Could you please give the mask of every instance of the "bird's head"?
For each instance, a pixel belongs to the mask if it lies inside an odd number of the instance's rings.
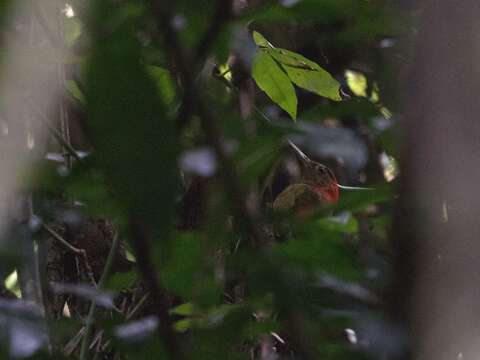
[[[335,176],[331,170],[326,166],[309,159],[302,159],[302,182],[310,186],[329,203],[337,203],[339,199],[339,187]]]

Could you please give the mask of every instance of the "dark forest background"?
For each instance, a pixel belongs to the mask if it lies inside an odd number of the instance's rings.
[[[0,1],[2,48],[0,119],[0,231],[0,353],[3,358],[157,359],[406,359],[411,357],[462,359],[477,353],[471,341],[478,330],[465,309],[476,313],[476,193],[476,140],[477,46],[475,14],[480,13],[474,3],[342,0],[194,0],[17,1]],[[279,194],[305,180],[301,160],[292,142],[312,160],[330,168],[340,186],[338,202],[287,193],[294,205],[279,205]]]

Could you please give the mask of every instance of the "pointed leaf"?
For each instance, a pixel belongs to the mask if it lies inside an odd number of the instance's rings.
[[[256,57],[252,72],[252,75],[260,89],[264,91],[270,98],[290,115],[292,119],[296,119],[297,105],[297,99],[295,90],[289,78],[272,57],[267,52],[260,50]]]
[[[306,58],[299,54],[285,49],[277,48],[268,49],[269,54],[276,60],[283,65],[287,65],[289,66],[296,67],[307,70],[323,70],[318,64]]]
[[[340,84],[328,72],[323,69],[316,63],[297,53],[284,49],[274,47],[264,36],[257,32],[253,32],[254,42],[280,64],[287,74],[290,79],[295,85],[324,97],[337,101],[341,101],[340,92]]]
[[[256,45],[260,47],[273,47],[271,43],[262,35],[259,32],[255,31],[253,33],[253,38]]]
[[[283,67],[294,84],[304,89],[335,101],[341,101],[341,97],[339,91],[340,87],[338,82],[327,72],[323,70],[314,71],[283,65]]]
[[[339,102],[341,99],[339,90],[340,86],[339,82],[332,77],[328,72],[323,69],[316,63],[299,54],[285,49],[275,48],[267,50],[275,60],[281,63],[284,69],[293,83],[300,87],[324,97],[326,97]]]
[[[300,87],[324,97],[337,101],[341,101],[340,92],[340,83],[332,77],[328,72],[324,70],[316,63],[306,58],[299,54],[283,49],[268,49],[269,54],[279,62],[287,73],[292,82]]]

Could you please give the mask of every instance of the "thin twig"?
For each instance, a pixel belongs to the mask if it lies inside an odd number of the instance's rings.
[[[85,321],[85,325],[86,329],[82,341],[80,353],[80,360],[86,360],[88,351],[88,343],[93,327],[95,320],[95,316],[96,302],[95,297],[91,302],[89,312]],[[105,283],[108,278],[110,274],[117,251],[119,244],[119,237],[117,233],[115,233],[112,242],[111,246],[104,268],[97,287],[100,291],[104,287]]]
[[[46,231],[53,237],[58,241],[65,247],[72,252],[78,255],[82,255],[82,249],[77,248],[72,245],[67,241],[59,234],[49,226],[46,224],[41,225],[44,229]]]
[[[138,311],[144,303],[148,297],[149,295],[148,291],[139,301],[135,306],[126,316],[126,320],[130,320]]]
[[[80,256],[83,258],[88,277],[92,284],[96,287],[96,283],[93,271],[89,263],[86,251],[84,249],[80,249],[73,246],[67,241],[59,234],[49,226],[43,223],[42,228],[46,231],[55,239],[61,243],[62,245],[75,254]]]
[[[72,339],[70,339],[68,343],[65,346],[63,351],[64,355],[69,356],[74,352],[81,340],[85,331],[85,326],[83,326]]]

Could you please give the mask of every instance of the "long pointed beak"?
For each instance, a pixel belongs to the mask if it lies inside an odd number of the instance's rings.
[[[338,184],[337,187],[343,190],[374,190],[373,188],[363,187],[358,187],[346,186]]]
[[[299,156],[300,158],[306,162],[310,161],[310,158],[301,150],[289,139],[287,139],[287,140],[289,144],[295,151]]]

